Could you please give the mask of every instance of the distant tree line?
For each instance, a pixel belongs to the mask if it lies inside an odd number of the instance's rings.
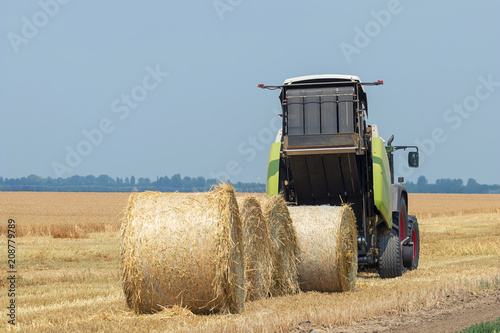
[[[107,175],[93,176],[74,176],[66,178],[45,178],[35,175],[19,178],[6,178],[0,177],[0,191],[50,191],[73,192],[131,192],[135,191],[190,192],[201,192],[208,191],[220,181],[216,179],[206,179],[202,177],[182,177],[179,173],[170,177],[166,176],[160,177],[153,181],[148,178],[141,177],[137,179],[133,176],[122,178],[113,178]],[[437,179],[435,184],[429,184],[425,176],[420,176],[415,183],[406,181],[404,184],[410,193],[495,193],[500,194],[500,185],[488,185],[480,184],[474,179],[470,178],[465,185],[462,179]],[[265,184],[257,183],[246,183],[238,182],[232,184],[238,192],[255,192],[260,193],[265,192]]]
[[[462,179],[454,179],[444,178],[436,180],[435,184],[429,184],[425,176],[420,176],[416,183],[410,182],[404,183],[405,186],[410,193],[469,193],[492,194],[500,194],[500,185],[489,185],[479,184],[474,178],[469,178],[465,186]]]
[[[160,177],[153,181],[151,179],[141,177],[137,179],[134,176],[122,178],[119,177],[113,178],[107,175],[93,176],[94,175],[82,176],[74,176],[66,178],[53,178],[49,177],[45,178],[35,175],[19,178],[6,178],[0,177],[0,191],[49,191],[72,192],[131,192],[135,191],[190,192],[201,192],[210,190],[213,186],[220,182],[216,179],[206,179],[203,177],[183,177],[179,174],[176,174],[171,177],[166,176]],[[238,182],[232,184],[238,192],[265,192],[265,184],[255,183],[246,183]]]

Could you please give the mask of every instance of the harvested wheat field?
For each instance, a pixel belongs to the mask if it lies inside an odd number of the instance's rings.
[[[426,327],[445,327],[444,331],[459,330],[457,317],[443,315],[450,304],[459,304],[464,312],[468,303],[483,307],[469,320],[482,321],[477,313],[500,317],[500,306],[495,302],[500,293],[500,195],[410,195],[409,211],[419,217],[421,240],[420,264],[418,270],[405,273],[401,278],[381,280],[375,272],[359,272],[354,291],[339,293],[304,292],[294,295],[265,298],[245,303],[245,312],[234,314],[195,315],[179,305],[154,314],[137,314],[128,307],[122,284],[122,275],[120,226],[125,215],[129,194],[107,193],[23,193],[0,192],[0,224],[3,235],[0,240],[0,248],[6,249],[5,229],[9,218],[15,219],[20,237],[16,238],[16,263],[19,277],[16,282],[17,328],[13,329],[7,322],[6,311],[8,284],[5,273],[1,275],[0,288],[1,319],[0,331],[75,332],[85,331],[106,332],[183,332],[285,332],[289,331],[306,332],[313,328],[321,328],[327,331],[395,331],[404,320],[417,328],[427,322],[426,312],[441,313],[440,325]],[[7,264],[7,252],[3,251],[3,264]],[[403,326],[402,331],[416,331]],[[465,312],[460,318],[468,317]]]
[[[119,231],[121,224],[121,220],[130,193],[100,193],[32,192],[0,192],[0,210],[2,218],[15,217],[19,222],[17,230],[17,236],[48,236],[61,234],[61,237],[67,237],[67,234],[75,238],[85,237],[86,233],[109,231]],[[0,226],[0,234],[6,234],[7,224],[3,222]]]
[[[450,216],[464,215],[476,213],[500,213],[500,195],[496,194],[437,194],[409,193],[409,212],[419,218],[433,217]]]

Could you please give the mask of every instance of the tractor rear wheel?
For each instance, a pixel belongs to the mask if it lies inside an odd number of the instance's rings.
[[[415,216],[410,215],[408,220],[409,224],[410,236],[411,246],[406,246],[403,250],[403,261],[404,267],[412,270],[417,269],[419,262],[420,241],[419,236],[419,228],[417,220]]]
[[[402,242],[409,236],[408,219],[406,203],[403,196],[402,198],[401,196],[401,203],[398,211],[397,212],[393,212],[393,224],[394,224],[398,226],[398,230],[400,242]],[[401,250],[403,251],[404,249],[404,245]]]
[[[378,244],[379,256],[379,260],[378,271],[381,278],[392,278],[402,276],[403,268],[402,256],[401,251],[401,243],[398,236],[392,234],[389,236],[380,238]]]

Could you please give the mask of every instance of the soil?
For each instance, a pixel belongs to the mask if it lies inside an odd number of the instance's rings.
[[[297,325],[292,331],[296,333],[309,332],[347,333],[370,332],[403,332],[408,333],[419,332],[456,332],[478,323],[494,321],[500,317],[500,290],[492,290],[462,298],[458,298],[450,297],[438,307],[417,311],[410,314],[400,315],[390,315],[346,326],[330,328],[315,326],[308,322],[303,322]]]

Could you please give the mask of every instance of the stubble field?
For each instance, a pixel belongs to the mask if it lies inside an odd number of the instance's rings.
[[[0,281],[0,331],[15,329],[21,331],[56,332],[88,331],[99,332],[140,332],[187,331],[191,332],[280,331],[300,330],[300,323],[330,329],[387,315],[407,315],[438,306],[450,299],[462,299],[500,288],[500,195],[462,195],[416,194],[410,195],[409,212],[419,218],[421,241],[420,265],[418,270],[409,272],[397,279],[381,280],[375,272],[358,273],[356,291],[346,293],[320,293],[312,292],[246,303],[246,312],[238,315],[195,316],[183,309],[167,310],[157,314],[137,316],[127,308],[121,285],[120,248],[119,228],[129,194],[117,193],[56,193],[0,192],[0,245],[3,271]],[[18,271],[16,285],[16,329],[7,323],[6,307],[10,299],[7,294],[9,283],[6,278],[7,256],[7,227],[9,218],[16,221],[16,267]]]

